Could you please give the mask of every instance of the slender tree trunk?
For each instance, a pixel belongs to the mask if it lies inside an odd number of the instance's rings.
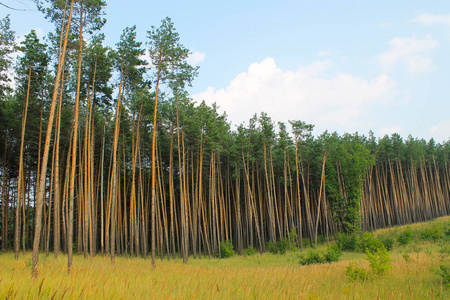
[[[32,277],[37,278],[37,267],[39,256],[39,248],[42,212],[42,206],[44,201],[45,191],[45,183],[49,150],[50,146],[50,141],[53,124],[54,115],[56,104],[56,100],[58,93],[59,82],[61,77],[62,66],[64,65],[65,53],[72,15],[73,7],[73,2],[72,0],[65,35],[63,47],[58,67],[52,99],[49,116],[43,155],[40,175],[39,179],[40,181],[38,195],[36,203],[35,232],[34,237],[33,248],[32,271]]]
[[[24,184],[23,158],[26,123],[27,113],[31,79],[31,72],[32,68],[30,64],[29,69],[27,89],[27,92],[23,109],[22,121],[21,142],[20,154],[19,167],[19,175],[17,191],[16,212],[15,226],[14,247],[15,254],[15,258],[17,261],[20,249],[20,209],[25,197]]]
[[[152,265],[155,266],[155,242],[156,236],[155,231],[156,227],[155,220],[156,220],[155,216],[156,212],[155,213],[156,205],[156,190],[155,186],[156,174],[155,170],[156,160],[156,142],[157,120],[157,110],[159,90],[159,85],[160,81],[162,57],[160,56],[159,60],[157,77],[156,88],[155,100],[154,111],[153,125],[152,140],[152,164],[151,162],[152,172],[151,189],[152,193],[151,200],[151,239]]]
[[[320,214],[321,201],[322,197],[322,191],[324,191],[323,186],[324,186],[325,178],[325,165],[327,157],[326,152],[324,152],[323,157],[322,173],[321,178],[320,189],[318,202],[317,211],[316,221],[315,228],[314,241],[316,248],[317,246],[317,242],[318,226]]]
[[[122,65],[121,76],[116,112],[115,128],[112,155],[111,181],[110,185],[111,191],[111,216],[111,238],[110,247],[111,259],[112,263],[115,263],[116,232],[116,217],[117,179],[117,153],[118,143],[120,124],[120,112],[122,92],[123,76],[123,67]]]

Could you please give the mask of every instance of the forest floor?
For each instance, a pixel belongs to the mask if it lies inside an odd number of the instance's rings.
[[[362,252],[344,252],[338,262],[320,264],[300,265],[299,260],[313,250],[306,248],[302,251],[288,251],[285,255],[265,253],[243,257],[238,255],[225,259],[203,257],[197,260],[190,257],[187,266],[180,259],[162,260],[158,259],[154,268],[150,259],[117,257],[113,266],[109,257],[99,255],[93,258],[86,259],[82,256],[74,256],[73,269],[71,273],[67,274],[67,256],[62,255],[56,260],[52,254],[47,257],[43,254],[40,258],[38,279],[31,279],[31,253],[21,254],[17,262],[11,252],[0,254],[0,299],[450,299],[450,217],[443,217],[433,221],[377,231],[374,236],[390,236],[395,238],[393,248],[389,253],[392,260],[392,268],[388,268],[385,274],[377,276],[371,273],[371,267],[366,255]],[[414,238],[403,246],[399,244],[399,237],[406,228],[414,233]],[[349,266],[367,275],[359,277],[349,275]],[[327,245],[319,245],[316,251],[323,253],[327,250]],[[436,230],[439,227],[439,238],[435,238]]]

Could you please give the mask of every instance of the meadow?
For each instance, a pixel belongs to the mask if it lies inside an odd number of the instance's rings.
[[[188,264],[183,264],[182,258],[158,260],[154,269],[150,261],[139,258],[116,257],[114,265],[108,256],[98,256],[86,259],[82,256],[74,256],[73,271],[68,275],[67,268],[67,257],[62,255],[56,260],[53,255],[47,256],[41,255],[38,270],[39,274],[36,280],[31,279],[31,253],[24,254],[16,261],[13,253],[4,253],[0,255],[0,299],[212,299],[449,299],[450,290],[444,276],[440,275],[440,266],[449,266],[449,240],[446,232],[440,232],[442,239],[435,239],[432,234],[435,228],[448,228],[450,216],[429,222],[382,230],[373,233],[375,237],[395,237],[394,247],[389,253],[392,260],[392,268],[388,270],[384,276],[375,276],[360,280],[352,280],[347,274],[347,267],[351,264],[367,270],[371,269],[363,252],[344,252],[339,262],[305,265],[299,264],[300,256],[311,251],[307,247],[302,251],[289,251],[283,255],[267,253],[243,257],[236,255],[228,259],[209,258],[194,259],[190,257]],[[406,228],[414,233],[413,239],[404,245],[399,244],[398,237]],[[328,247],[322,243],[316,250],[322,253]],[[425,233],[431,233],[429,240]]]

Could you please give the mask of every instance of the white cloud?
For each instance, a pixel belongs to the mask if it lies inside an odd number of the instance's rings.
[[[442,24],[447,25],[445,26],[450,26],[450,14],[444,15],[434,15],[426,14],[422,14],[412,20],[414,21],[413,22],[421,23],[429,25]]]
[[[331,50],[326,50],[328,51],[319,51],[318,55],[321,56],[331,56],[333,54]]]
[[[411,75],[417,75],[421,73],[425,73],[430,71],[434,68],[432,58],[430,57],[430,53],[438,44],[438,42],[429,37],[422,39],[418,39],[415,37],[409,37],[401,38],[397,37],[390,40],[388,44],[392,47],[387,51],[379,55],[378,59],[383,68],[387,71],[391,71],[393,67],[399,64],[405,65]]]
[[[430,128],[431,137],[432,135],[438,143],[439,142],[450,140],[450,120],[445,120]]]
[[[248,120],[255,113],[266,112],[276,121],[285,121],[295,119],[301,119],[311,123],[318,124],[322,127],[334,129],[339,126],[345,130],[352,130],[351,126],[363,122],[370,105],[377,105],[384,101],[395,88],[396,82],[384,73],[373,79],[368,80],[354,76],[350,74],[338,73],[331,78],[324,78],[323,72],[330,69],[331,61],[318,61],[294,71],[284,71],[277,67],[274,59],[269,57],[260,62],[250,65],[247,72],[243,72],[235,77],[226,88],[220,89],[209,87],[203,92],[193,95],[194,99],[198,101],[204,100],[209,104],[216,102],[220,108],[226,112],[233,124],[237,125]]]
[[[194,65],[194,66],[198,64],[203,61],[204,61],[205,57],[206,57],[205,53],[197,51],[192,53],[191,54],[188,58],[187,61],[190,65]]]

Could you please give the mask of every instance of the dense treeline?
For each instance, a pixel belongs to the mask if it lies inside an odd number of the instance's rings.
[[[265,251],[267,242],[286,238],[291,247],[303,247],[303,242],[317,243],[318,235],[327,239],[338,231],[347,233],[421,221],[449,214],[449,142],[439,144],[409,137],[405,140],[396,134],[378,139],[372,135],[325,133],[316,137],[312,135],[313,125],[300,121],[275,124],[264,112],[234,129],[217,107],[193,102],[185,90],[199,70],[185,62],[190,53],[180,42],[172,21],[166,17],[159,27],[150,27],[145,45],[136,39],[136,27],[126,27],[114,48],[106,47],[100,30],[105,21],[103,17],[104,0],[70,1],[54,0],[38,4],[40,8],[57,28],[43,43],[32,30],[16,47],[8,16],[0,21],[0,128],[1,246],[3,251],[14,250],[17,258],[21,250],[34,249],[33,269],[36,264],[39,250],[58,256],[60,250],[68,253],[70,271],[72,251],[87,256],[101,254],[134,256],[170,258],[178,255],[184,259],[220,254],[220,242],[230,239],[239,253],[250,246]],[[19,53],[16,64],[11,63],[12,52]],[[7,74],[14,74],[13,82]]]

